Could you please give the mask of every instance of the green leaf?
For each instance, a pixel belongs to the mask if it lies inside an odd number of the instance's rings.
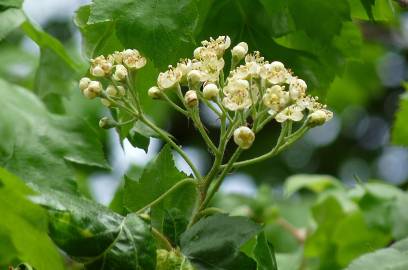
[[[385,270],[383,269],[392,270],[403,270],[408,269],[408,239],[406,239],[396,243],[392,246],[388,248],[378,250],[371,253],[366,254],[353,261],[345,270],[360,270],[364,269],[377,270]]]
[[[90,58],[93,58],[100,55],[105,55],[117,51],[125,49],[119,40],[116,35],[115,24],[113,21],[107,21],[96,23],[91,24],[87,24],[90,14],[90,5],[86,5],[79,8],[76,12],[75,16],[74,21],[76,25],[79,29],[82,35],[82,45],[86,55]]]
[[[291,15],[290,16],[288,1],[286,0],[259,0],[265,8],[266,13],[269,15],[271,21],[269,25],[274,36],[278,37],[286,34],[291,32],[295,30],[294,22]]]
[[[256,238],[256,244],[253,250],[254,259],[256,260],[257,264],[257,270],[276,270],[278,269],[274,251],[273,246],[269,244],[267,240],[264,232],[261,232]]]
[[[128,136],[127,137],[132,146],[143,149],[146,153],[147,153],[150,142],[150,137],[145,135],[144,133],[139,132],[134,128],[133,127],[130,131]]]
[[[41,30],[39,27],[34,25],[31,22],[27,21],[21,26],[24,31],[33,41],[37,43],[40,48],[40,62],[36,73],[34,89],[40,98],[44,100],[50,110],[54,112],[60,113],[64,112],[61,102],[61,96],[67,97],[77,84],[76,79],[80,69],[79,63],[73,60],[69,54],[66,51],[63,45],[55,38]]]
[[[128,177],[125,177],[125,183],[123,197],[124,206],[130,212],[140,210],[157,199],[174,186],[187,177],[184,173],[179,171],[175,166],[170,148],[167,144],[160,152],[155,159],[150,162],[145,168],[138,181],[135,181]],[[189,219],[196,204],[197,200],[197,192],[195,184],[188,180],[178,188],[166,196],[161,202],[157,203],[150,209],[152,222],[153,226],[164,232],[165,217],[166,211],[170,209],[178,209],[184,218]]]
[[[153,60],[157,67],[164,68],[171,63],[173,63],[186,54],[194,42],[193,34],[198,22],[197,3],[193,0],[181,0],[177,1],[159,0],[152,1],[132,0],[121,0],[117,1],[101,0],[94,0],[91,6],[91,11],[88,24],[98,23],[108,21],[114,21],[117,35],[119,39],[125,47],[140,49],[146,56]]]
[[[400,98],[399,108],[396,114],[396,117],[392,131],[392,140],[393,144],[405,146],[408,146],[408,127],[406,124],[408,120],[408,93],[404,93]],[[408,86],[405,87],[408,88]]]
[[[3,11],[0,14],[0,40],[4,39],[4,38],[14,30],[20,26],[25,20],[26,19],[24,14],[20,9],[14,8],[10,8]],[[1,6],[1,1],[0,4]]]
[[[405,193],[403,196],[399,196],[394,203],[391,212],[391,220],[392,224],[391,225],[392,235],[395,239],[400,240],[400,239],[408,237],[408,212],[407,208],[408,202],[408,194]]]
[[[23,0],[0,0],[0,6],[8,7],[21,8],[23,3]]]
[[[135,214],[129,214],[125,218],[96,203],[88,199],[58,191],[41,188],[41,195],[33,198],[35,202],[48,209],[50,222],[49,227],[50,236],[59,247],[76,260],[85,264],[86,269],[121,269],[125,270],[142,269],[155,269],[156,257],[156,251],[155,242],[150,230],[150,226],[143,220]]]
[[[256,263],[251,259],[241,252],[239,250],[241,246],[255,235],[260,232],[261,227],[247,218],[241,217],[234,217],[218,214],[200,220],[183,234],[181,238],[181,250],[197,269],[220,270],[246,269],[247,270],[256,269]]]
[[[105,168],[109,167],[105,159],[101,144],[98,139],[96,134],[83,120],[73,117],[59,116],[50,114],[36,96],[27,90],[0,80],[0,119],[1,123],[0,128],[0,165],[17,175],[27,182],[32,182],[44,186],[50,186],[57,189],[74,191],[75,187],[73,180],[74,172],[69,162],[90,166]]]
[[[185,216],[180,210],[176,208],[171,208],[173,209],[165,210],[163,226],[163,231],[164,235],[168,238],[173,245],[178,246],[180,245],[180,237],[183,232],[187,229],[188,221],[188,220]]]
[[[47,234],[47,219],[45,211],[36,205],[33,204],[26,198],[34,193],[19,179],[0,167],[0,211],[1,215],[0,230],[0,267],[6,269],[7,266],[23,261],[30,262],[36,269],[53,270],[60,270],[64,269],[63,261],[59,253]]]
[[[296,26],[297,30],[304,30],[309,37],[326,42],[330,42],[334,36],[339,34],[341,30],[344,21],[350,21],[350,8],[347,0],[326,1],[324,0],[311,0],[305,1],[289,0],[289,8]]]
[[[373,12],[373,8],[375,4],[375,1],[377,0],[360,0],[364,8],[367,13],[367,14],[370,19],[370,20],[374,20]]]
[[[327,175],[312,175],[300,174],[289,177],[285,182],[284,189],[284,194],[288,197],[292,195],[298,191],[302,189],[307,189],[316,193],[319,193],[331,188],[341,188],[339,181],[335,178],[331,176]]]

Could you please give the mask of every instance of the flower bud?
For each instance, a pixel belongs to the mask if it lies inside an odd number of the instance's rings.
[[[253,131],[249,128],[245,126],[241,126],[234,131],[233,135],[234,141],[239,147],[243,149],[247,149],[250,148],[254,141],[255,137],[255,135]]]
[[[184,97],[186,104],[190,107],[194,107],[198,105],[198,99],[196,91],[192,90],[188,90],[190,91],[187,91]]]
[[[126,92],[126,89],[122,86],[117,86],[117,90],[118,90],[120,96],[125,96]]]
[[[102,90],[102,86],[100,82],[98,81],[91,81],[88,86],[83,92],[84,96],[89,99],[92,99],[96,97],[97,96],[99,96]]]
[[[152,86],[154,87],[149,88],[148,93],[149,97],[153,98],[154,99],[160,99],[161,97],[161,93],[160,89],[156,86]]]
[[[116,65],[115,67],[115,71],[112,78],[117,81],[119,81],[123,80],[128,76],[128,72],[125,66],[121,65]]]
[[[101,66],[97,65],[98,66],[92,67],[90,68],[90,72],[93,76],[97,77],[101,77],[105,76],[105,73]]]
[[[109,129],[114,127],[117,126],[117,122],[112,119],[111,119],[107,117],[104,117],[100,119],[99,124],[100,127],[105,129]]]
[[[100,99],[102,104],[106,107],[110,107],[111,105],[111,103],[108,99],[102,98]]]
[[[79,87],[81,91],[83,91],[90,85],[88,84],[92,81],[87,77],[84,77],[80,79],[79,83]]]
[[[92,99],[96,97],[98,95],[94,92],[89,90],[91,89],[87,88],[83,91],[84,96],[89,99]]]
[[[118,92],[115,86],[113,85],[109,85],[106,89],[106,94],[109,96],[116,96]]]
[[[328,121],[333,117],[333,113],[330,111],[324,109],[320,109],[311,113],[308,117],[308,121],[309,126],[313,127],[321,125]]]
[[[248,51],[248,47],[247,43],[243,42],[240,43],[234,47],[233,48],[231,52],[232,53],[232,57],[236,59],[238,61],[242,60],[244,58]]]
[[[212,99],[216,97],[217,97],[218,93],[219,93],[219,89],[218,89],[217,85],[216,85],[212,83],[208,83],[210,84],[206,84],[203,89],[203,94],[204,98],[208,99]]]

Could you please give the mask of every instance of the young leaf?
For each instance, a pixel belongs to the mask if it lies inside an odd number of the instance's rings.
[[[104,168],[108,168],[101,145],[95,133],[83,120],[73,117],[57,116],[49,113],[39,99],[32,93],[27,90],[0,80],[0,119],[1,123],[0,130],[0,165],[17,175],[27,182],[32,182],[44,186],[49,186],[61,190],[74,190],[73,171],[68,162]]]
[[[202,219],[181,235],[181,249],[184,255],[192,262],[194,266],[201,270],[211,269],[226,270],[244,269],[247,270],[256,269],[256,263],[239,250],[242,245],[255,235],[260,232],[261,227],[247,218],[243,217],[234,217],[218,214]]]
[[[146,56],[153,60],[157,67],[164,68],[170,63],[173,63],[183,56],[186,56],[186,52],[194,43],[193,35],[194,31],[197,26],[198,17],[196,1],[190,0],[169,1],[167,0],[145,1],[141,0],[121,0],[117,1],[103,0],[94,0],[91,6],[91,11],[88,24],[98,23],[108,21],[114,21],[116,24],[116,33],[119,39],[125,47],[140,49]]]
[[[139,180],[135,181],[127,178],[125,182],[124,205],[131,211],[138,211],[154,201],[182,180],[187,178],[187,175],[177,169],[174,163],[171,151],[170,146],[166,145],[160,152],[154,160],[146,166]],[[163,202],[155,205],[152,209],[152,225],[163,224],[164,213],[164,209],[178,208],[182,211],[184,215],[189,216],[195,203],[196,196],[195,185],[190,181],[178,189],[173,191]]]
[[[264,232],[261,232],[256,238],[256,244],[253,250],[254,259],[256,260],[257,264],[257,270],[277,270],[277,264],[273,247],[271,244],[269,244],[267,240]]]
[[[366,254],[353,261],[345,270],[360,270],[364,269],[377,270],[385,270],[383,269],[392,270],[403,270],[408,269],[408,239],[406,239],[396,243],[388,248],[378,250],[371,253]]]
[[[156,259],[156,251],[155,242],[150,230],[150,226],[136,214],[129,214],[125,218],[96,203],[85,198],[53,190],[41,188],[41,195],[33,198],[34,201],[48,209],[50,222],[49,229],[50,236],[59,247],[76,260],[85,264],[86,269],[120,269],[125,270],[142,269],[151,270],[155,269]]]
[[[301,175],[294,175],[286,179],[284,187],[284,194],[288,197],[298,191],[302,189],[307,189],[312,191],[316,193],[319,193],[327,189],[332,188],[340,188],[341,186],[338,180],[331,176],[327,175],[305,175],[299,174]]]
[[[52,270],[64,270],[63,261],[57,249],[47,235],[47,220],[45,211],[36,205],[33,204],[26,198],[34,193],[19,179],[0,167],[0,211],[1,215],[0,230],[0,265],[5,267],[15,262],[27,261],[37,269]]]

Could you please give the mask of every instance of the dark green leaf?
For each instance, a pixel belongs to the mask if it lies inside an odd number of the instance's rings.
[[[155,242],[150,230],[150,226],[143,220],[135,214],[129,214],[125,218],[96,203],[85,198],[53,190],[45,189],[41,189],[41,195],[33,198],[34,201],[48,209],[50,222],[49,227],[50,236],[59,247],[76,260],[82,262],[86,265],[86,269],[121,269],[125,270],[142,269],[155,269],[156,252]]]
[[[188,224],[188,220],[185,216],[180,210],[176,208],[171,208],[173,209],[165,210],[163,226],[163,232],[165,236],[167,236],[173,245],[178,246],[180,245],[180,237],[182,233],[186,230]]]
[[[373,11],[373,7],[375,4],[375,0],[360,0],[363,6],[366,11],[368,16],[371,19],[369,20],[374,20]]]
[[[256,244],[253,250],[254,259],[256,260],[257,264],[257,270],[277,270],[277,264],[273,247],[267,240],[264,232],[261,232],[256,238]]]
[[[45,186],[51,186],[60,190],[74,190],[73,171],[68,162],[105,168],[109,167],[105,159],[101,144],[98,139],[96,134],[83,120],[73,117],[57,116],[49,113],[39,99],[30,92],[24,89],[0,80],[0,119],[1,123],[0,130],[0,165],[19,176],[26,181]]]
[[[143,149],[146,153],[147,153],[150,141],[150,137],[145,135],[145,134],[140,132],[134,128],[133,127],[130,131],[128,136],[127,137],[132,146]]]
[[[88,23],[91,24],[108,21],[112,21],[116,22],[116,31],[117,35],[125,47],[140,49],[143,53],[155,62],[156,66],[163,68],[176,61],[181,57],[186,55],[187,49],[191,49],[191,45],[194,43],[193,35],[194,31],[197,26],[197,6],[196,1],[190,0],[171,1],[163,0],[148,1],[136,0],[121,0],[117,1],[101,0],[94,0],[91,6],[91,11]]]
[[[239,251],[240,247],[246,242],[260,231],[261,227],[247,218],[241,217],[231,217],[226,215],[218,214],[200,220],[183,234],[181,238],[181,249],[183,253],[199,270],[204,269],[212,270],[216,269],[221,270],[245,269],[247,270],[256,269],[256,263]]]
[[[23,12],[19,9],[15,8],[9,8],[4,11],[0,12],[0,41],[4,38],[14,30],[20,26],[25,20],[25,16]],[[0,4],[1,6],[1,1]]]
[[[0,167],[0,211],[1,215],[0,230],[0,266],[6,266],[18,263],[25,260],[38,269],[49,270],[64,270],[63,260],[54,245],[47,235],[47,219],[45,211],[36,205],[27,200],[27,196],[33,195],[33,192],[19,179]]]
[[[406,124],[408,120],[408,94],[406,93],[402,95],[401,95],[400,99],[399,108],[396,114],[396,118],[394,124],[392,132],[392,142],[395,144],[404,146],[408,146],[408,125]]]

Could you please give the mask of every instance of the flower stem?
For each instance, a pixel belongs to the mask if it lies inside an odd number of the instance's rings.
[[[152,233],[155,238],[160,241],[165,248],[166,248],[166,250],[170,251],[174,248],[173,247],[169,240],[161,233],[155,228],[152,225]]]

